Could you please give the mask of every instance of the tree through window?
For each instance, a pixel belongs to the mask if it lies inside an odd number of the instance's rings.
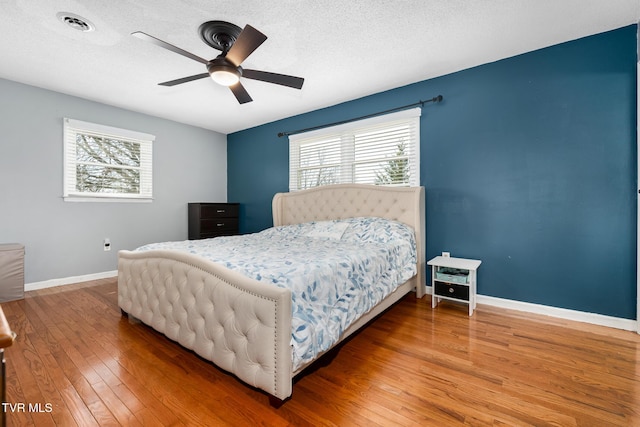
[[[65,175],[64,194],[65,200],[79,198],[127,198],[148,199],[152,198],[152,167],[151,163],[152,157],[151,146],[154,136],[73,120],[65,119]]]
[[[420,109],[416,108],[309,132],[290,136],[290,191],[294,191],[323,185],[341,183],[356,183],[401,186],[420,186],[419,173],[419,133]]]

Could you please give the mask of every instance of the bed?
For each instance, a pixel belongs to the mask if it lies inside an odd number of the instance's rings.
[[[226,266],[224,262],[214,262],[192,251],[175,250],[171,243],[141,250],[120,251],[118,255],[118,304],[124,314],[138,319],[248,384],[269,393],[273,403],[291,397],[294,377],[331,348],[319,350],[311,358],[296,358],[294,327],[298,321],[291,311],[297,311],[296,295],[290,289],[250,277]],[[424,215],[424,189],[420,187],[388,187],[352,184],[338,184],[289,193],[278,193],[272,198],[273,226],[278,230],[304,230],[311,225],[317,231],[319,226],[358,222],[372,223],[369,218],[383,218],[411,227],[415,241],[414,274],[351,323],[340,329],[338,338],[330,347],[337,345],[412,290],[419,299],[425,294]],[[243,236],[212,239],[235,239]]]

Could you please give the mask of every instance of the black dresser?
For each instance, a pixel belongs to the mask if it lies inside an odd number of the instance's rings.
[[[239,203],[188,203],[188,239],[193,240],[238,234],[238,227]]]

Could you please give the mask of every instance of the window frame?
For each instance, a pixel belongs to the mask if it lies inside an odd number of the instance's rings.
[[[150,134],[104,125],[67,118],[63,118],[63,201],[78,202],[151,202],[153,198],[153,143],[156,137]],[[108,193],[77,191],[77,161],[76,157],[77,147],[77,134],[88,135],[103,138],[108,138],[140,145],[140,166],[132,168],[140,171],[139,193],[120,193],[114,192]]]
[[[340,141],[340,160],[338,164],[339,171],[336,175],[333,183],[354,183],[358,176],[355,170],[355,165],[364,163],[355,159],[357,135],[361,135],[371,131],[403,125],[409,125],[410,133],[408,166],[410,171],[408,184],[377,184],[381,185],[402,186],[420,186],[420,124],[421,108],[418,107],[349,122],[310,131],[289,135],[289,191],[298,191],[309,187],[302,185],[300,173],[305,170],[315,170],[322,169],[323,164],[301,166],[301,151],[305,145],[322,143],[331,141],[336,144]],[[335,167],[334,162],[327,166]],[[380,157],[377,162],[383,161]],[[371,163],[371,159],[365,162]],[[389,160],[394,160],[393,156]]]

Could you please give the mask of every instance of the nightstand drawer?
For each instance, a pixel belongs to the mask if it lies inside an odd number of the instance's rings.
[[[200,219],[219,218],[238,218],[238,204],[210,204],[204,205],[204,204],[200,206]]]
[[[469,301],[469,286],[460,285],[456,284],[435,281],[435,294],[439,296],[453,298],[466,301]]]
[[[214,219],[202,219],[200,223],[200,233],[205,234],[209,234],[219,232],[226,232],[230,234],[237,234],[238,226],[238,218],[216,218]]]

